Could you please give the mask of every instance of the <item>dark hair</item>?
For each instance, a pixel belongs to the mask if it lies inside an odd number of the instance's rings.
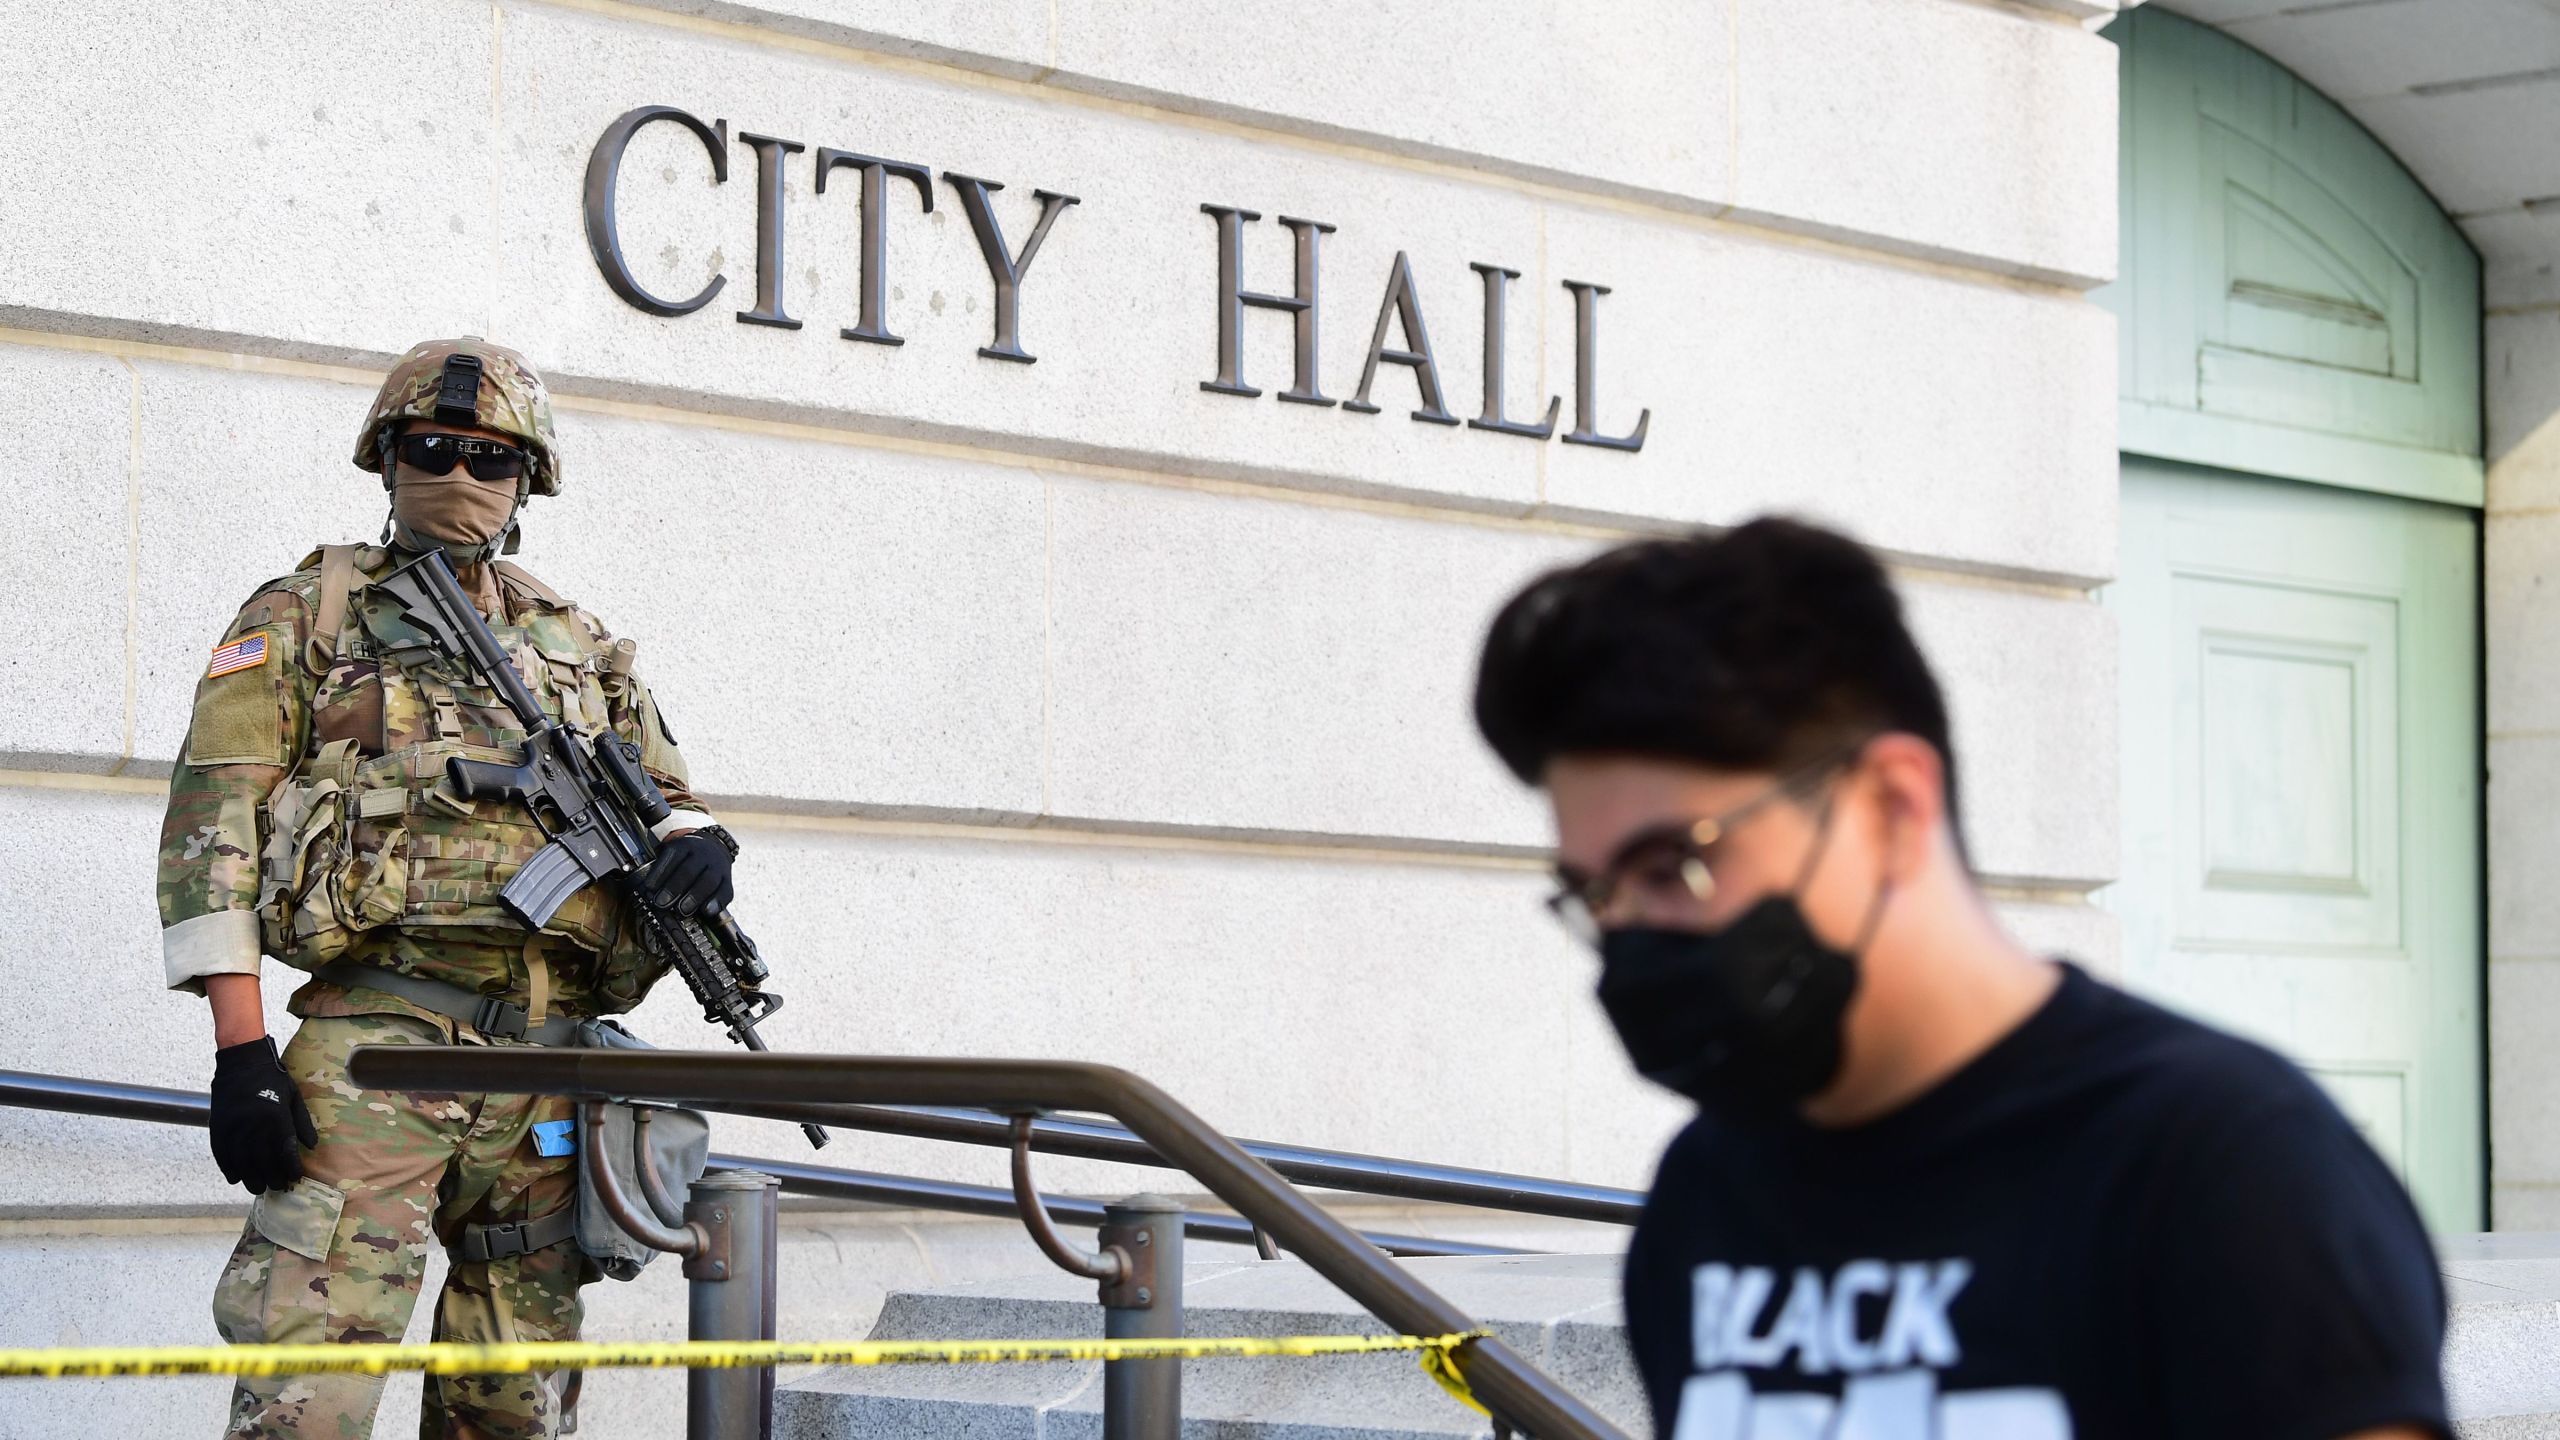
[[[1719,769],[1784,772],[1810,765],[1874,733],[1898,730],[1930,742],[1945,762],[1947,814],[1956,819],[1956,773],[1943,697],[1903,620],[1902,608],[1879,563],[1858,542],[1799,521],[1769,517],[1724,533],[1630,543],[1537,579],[1507,604],[1493,623],[1480,664],[1474,710],[1481,731],[1513,773],[1533,785],[1562,754],[1628,754],[1684,760]]]

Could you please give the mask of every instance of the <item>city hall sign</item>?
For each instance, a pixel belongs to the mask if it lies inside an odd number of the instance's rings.
[[[1318,381],[1319,238],[1338,227],[1315,220],[1276,217],[1295,239],[1295,282],[1288,292],[1249,290],[1243,274],[1243,227],[1262,217],[1236,205],[1204,204],[1199,209],[1215,221],[1218,275],[1217,374],[1200,388],[1249,400],[1263,394],[1242,375],[1242,330],[1247,306],[1288,313],[1294,324],[1294,377],[1279,401],[1375,414],[1370,392],[1382,363],[1410,368],[1424,404],[1413,419],[1452,427],[1462,423],[1444,404],[1442,382],[1405,252],[1396,253],[1356,390],[1347,400],[1325,395]],[[583,204],[586,237],[605,283],[624,301],[655,316],[680,317],[707,307],[727,283],[719,274],[688,298],[667,299],[644,288],[626,262],[617,226],[616,193],[622,159],[637,130],[657,121],[680,125],[697,137],[709,154],[715,183],[726,183],[731,138],[725,118],[709,124],[676,107],[649,104],[622,114],[601,135],[586,169]],[[886,323],[890,182],[911,186],[924,213],[935,208],[934,172],[925,165],[822,147],[813,154],[814,190],[822,195],[838,171],[852,171],[860,187],[859,323],[839,331],[845,340],[895,346],[905,342]],[[1080,202],[1076,196],[1035,189],[1039,218],[1018,251],[1010,249],[988,200],[1001,183],[945,170],[938,177],[954,193],[972,229],[994,288],[993,336],[979,355],[1028,365],[1036,359],[1020,344],[1020,288],[1061,215]],[[758,178],[756,297],[753,308],[735,312],[740,323],[797,329],[802,322],[785,314],[781,292],[785,165],[808,147],[797,141],[740,131],[735,140],[756,152]],[[1465,425],[1544,442],[1555,435],[1562,397],[1553,397],[1537,423],[1508,418],[1502,384],[1507,289],[1520,272],[1494,264],[1471,262],[1483,285],[1483,407]],[[1566,279],[1576,311],[1575,423],[1562,442],[1632,452],[1642,448],[1649,425],[1648,408],[1623,435],[1602,432],[1597,384],[1598,302],[1608,286]],[[1403,338],[1400,348],[1388,345],[1391,325]]]

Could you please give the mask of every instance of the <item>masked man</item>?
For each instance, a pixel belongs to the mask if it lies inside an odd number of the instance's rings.
[[[559,493],[561,462],[544,383],[517,352],[471,337],[416,346],[393,367],[357,434],[354,464],[381,476],[392,508],[381,546],[326,546],[249,598],[206,662],[166,812],[157,882],[168,984],[208,998],[216,1031],[210,1143],[222,1172],[256,1198],[214,1298],[219,1331],[232,1343],[396,1342],[410,1322],[432,1233],[452,1259],[434,1322],[438,1341],[574,1340],[593,1266],[574,1245],[570,1102],[558,1097],[364,1093],[347,1083],[345,1059],[358,1044],[565,1044],[577,1019],[632,1009],[661,970],[604,886],[591,886],[530,934],[499,905],[498,890],[547,839],[518,802],[459,799],[443,779],[450,756],[513,762],[524,738],[497,695],[421,644],[400,606],[365,586],[412,555],[442,550],[539,701],[555,719],[628,739],[674,807],[643,891],[684,913],[714,913],[729,900],[733,842],[690,797],[677,744],[632,667],[634,647],[499,555],[514,550],[524,500]],[[574,1395],[574,1375],[429,1378],[422,1435],[540,1437],[557,1434]],[[380,1379],[322,1375],[241,1381],[225,1434],[237,1437],[370,1435]],[[265,1032],[259,983],[262,952],[309,974],[288,1005],[301,1024],[281,1053]]]
[[[2033,1440],[2387,1440],[2449,1436],[2438,1370],[2445,1302],[2432,1251],[2406,1194],[2324,1094],[2291,1063],[2022,950],[1998,925],[1970,876],[1956,829],[1957,782],[1945,706],[1879,566],[1854,542],[1798,523],[1759,520],[1722,536],[1636,543],[1535,582],[1496,619],[1482,659],[1475,707],[1482,730],[1515,774],[1544,788],[1558,827],[1556,914],[1599,953],[1598,998],[1640,1073],[1697,1103],[1700,1113],[1664,1156],[1623,1272],[1626,1327],[1660,1435],[1675,1440],[1784,1436]]]

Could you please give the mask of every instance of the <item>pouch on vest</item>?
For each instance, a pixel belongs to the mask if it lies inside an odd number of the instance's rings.
[[[576,1145],[580,1152],[576,1239],[579,1249],[598,1263],[604,1274],[618,1280],[632,1280],[660,1252],[644,1245],[616,1223],[592,1188],[584,1183],[584,1151],[599,1145],[618,1188],[635,1206],[646,1210],[649,1204],[638,1177],[633,1147],[639,1127],[633,1117],[635,1105],[617,1101],[604,1104],[602,1126],[590,1125],[587,1105],[578,1106]],[[708,1166],[709,1122],[703,1113],[683,1108],[652,1105],[652,1119],[646,1129],[657,1173],[668,1191],[680,1200]],[[578,1025],[576,1045],[581,1048],[653,1048],[611,1021],[591,1020]],[[661,1222],[675,1225],[680,1218],[661,1215]]]
[[[353,741],[328,744],[306,767],[281,779],[266,801],[266,833],[258,908],[265,952],[306,971],[343,956],[360,933],[399,920],[407,887],[408,859],[395,808],[404,802],[401,791],[372,789],[361,775],[375,766],[359,766]]]

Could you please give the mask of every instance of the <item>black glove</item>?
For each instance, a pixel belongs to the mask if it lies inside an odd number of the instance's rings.
[[[734,897],[731,852],[706,831],[694,831],[669,840],[640,878],[640,887],[651,903],[684,916],[717,916]]]
[[[304,1175],[300,1150],[317,1146],[317,1131],[296,1085],[284,1069],[271,1037],[217,1049],[211,1093],[210,1149],[227,1182],[244,1185],[253,1195],[288,1188]]]

